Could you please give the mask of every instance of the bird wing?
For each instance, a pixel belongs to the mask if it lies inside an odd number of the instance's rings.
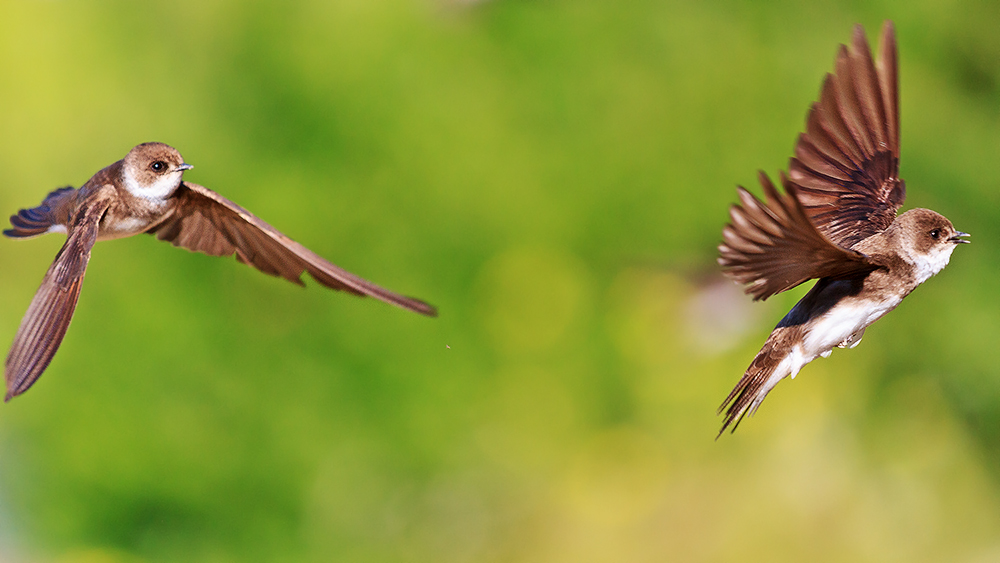
[[[5,378],[7,389],[5,400],[9,400],[30,388],[50,363],[63,339],[74,313],[93,246],[97,239],[100,220],[109,206],[109,200],[99,192],[88,201],[80,205],[74,216],[68,238],[45,275],[19,327],[5,362]]]
[[[436,309],[423,301],[399,295],[342,269],[291,239],[248,211],[215,192],[197,184],[182,182],[175,195],[177,206],[173,214],[148,232],[177,246],[214,256],[228,256],[235,253],[238,260],[270,275],[279,276],[300,285],[302,272],[307,272],[324,286],[362,296],[371,296],[391,304],[428,316],[436,316]]]
[[[806,132],[799,136],[794,157],[790,160],[789,175],[798,198],[810,219],[829,240],[848,249],[858,242],[889,227],[905,198],[905,183],[898,178],[899,145],[898,72],[896,40],[892,22],[887,21],[883,28],[878,66],[874,61],[862,27],[854,27],[852,51],[841,45],[837,56],[835,73],[826,75],[819,102],[814,103],[807,119]]]
[[[759,200],[744,188],[738,187],[741,204],[734,204],[730,210],[732,222],[725,227],[718,261],[727,275],[739,282],[748,285],[745,292],[754,296],[755,300],[764,299],[814,278],[842,278],[871,271],[880,266],[863,254],[837,245],[825,237],[810,220],[797,197],[797,188],[782,174],[781,178],[787,194],[780,194],[765,173],[761,172],[758,177],[766,196],[766,203]]]

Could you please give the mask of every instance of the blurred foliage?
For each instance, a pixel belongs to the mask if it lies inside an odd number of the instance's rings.
[[[250,1],[0,0],[0,205],[10,211],[36,204],[50,188],[82,182],[141,141],[172,143],[196,167],[186,178],[217,190],[350,271],[440,306],[436,321],[311,285],[305,290],[226,260],[183,252],[144,236],[97,245],[76,318],[53,365],[29,393],[0,408],[0,560],[78,563],[296,561],[985,561],[1000,559],[1000,379],[993,354],[1000,331],[996,285],[1000,162],[1000,6],[990,2],[772,3],[551,0]],[[863,346],[809,365],[797,380],[780,384],[756,417],[715,443],[716,409],[774,324],[805,289],[755,305],[717,277],[714,249],[737,183],[753,186],[756,170],[783,168],[838,45],[862,22],[873,42],[885,18],[896,21],[901,53],[903,160],[911,207],[932,207],[975,236],[948,268],[867,332]],[[8,342],[63,237],[0,242],[0,342]]]

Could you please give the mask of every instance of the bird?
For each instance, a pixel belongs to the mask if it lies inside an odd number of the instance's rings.
[[[730,206],[730,221],[724,228],[718,261],[724,273],[759,301],[816,278],[816,283],[774,328],[753,361],[717,411],[724,419],[717,438],[731,425],[733,432],[747,413],[754,414],[769,392],[785,377],[794,378],[805,365],[819,357],[829,357],[834,347],[853,348],[861,341],[866,328],[899,305],[908,294],[947,265],[954,249],[970,235],[955,229],[951,221],[933,210],[914,208],[896,216],[906,196],[905,182],[899,176],[900,136],[897,44],[893,22],[884,22],[876,64],[862,26],[854,26],[850,50],[842,44],[837,53],[834,72],[826,75],[818,99],[808,112],[805,131],[799,135],[787,174],[780,172],[781,194],[763,170],[757,174],[766,199],[762,201],[738,185],[739,203]]]
[[[360,296],[370,296],[411,311],[434,318],[437,309],[423,301],[399,295],[336,266],[290,238],[240,206],[209,189],[183,180],[183,173],[192,168],[175,148],[163,143],[151,142],[134,146],[124,158],[98,171],[81,188],[65,187],[51,192],[38,207],[21,210],[10,218],[11,227],[3,235],[19,240],[49,233],[62,233],[68,236],[43,279],[22,320],[5,361],[6,402],[30,388],[49,365],[63,339],[74,314],[92,248],[97,241],[121,238],[146,233],[183,248],[213,256],[236,256],[238,261],[303,286],[302,275],[306,271],[323,286]]]

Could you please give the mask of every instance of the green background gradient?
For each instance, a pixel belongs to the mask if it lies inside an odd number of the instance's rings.
[[[997,290],[1000,182],[1000,5],[992,2],[885,1],[872,3],[457,0],[234,2],[0,0],[0,210],[34,206],[54,187],[81,183],[141,141],[172,143],[195,168],[185,178],[220,192],[333,262],[378,283],[438,305],[441,318],[430,320],[374,301],[331,292],[308,280],[306,290],[228,260],[181,251],[145,235],[96,245],[76,318],[58,355],[34,389],[0,408],[0,562],[303,562],[991,561],[1000,558],[1000,295]],[[714,251],[738,183],[756,188],[756,170],[785,168],[808,108],[854,22],[864,24],[873,43],[887,17],[897,24],[901,63],[902,173],[910,189],[906,207],[935,208],[972,236],[948,267],[867,332],[862,346],[813,363],[771,394],[758,415],[716,443],[717,409],[772,327],[806,288],[754,304],[719,277]],[[0,343],[8,343],[63,236],[0,242]]]

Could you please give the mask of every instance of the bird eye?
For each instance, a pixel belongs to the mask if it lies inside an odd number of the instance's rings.
[[[166,169],[166,163],[165,163],[161,161],[156,161],[151,164],[151,169],[156,172],[160,172]]]
[[[940,234],[940,229],[934,229],[929,233],[931,237],[931,238],[936,240],[939,238]]]

